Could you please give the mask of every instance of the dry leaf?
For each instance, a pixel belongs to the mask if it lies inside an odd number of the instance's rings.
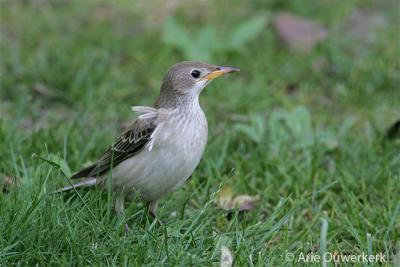
[[[324,27],[313,21],[308,19],[296,16],[290,13],[282,13],[277,15],[274,21],[274,25],[278,35],[283,42],[292,50],[298,52],[308,53],[313,49],[316,44],[326,39],[327,33]]]
[[[5,175],[2,182],[4,187],[10,187],[14,185],[17,186],[19,186],[19,180],[15,177],[10,176],[6,175]]]
[[[251,210],[255,207],[257,202],[259,202],[260,198],[259,194],[255,196],[245,195],[239,195],[234,197],[232,189],[228,186],[224,186],[220,191],[217,196],[216,201],[217,206],[225,210],[228,210],[239,209],[239,211]]]
[[[228,186],[224,186],[219,192],[216,199],[216,204],[221,208],[226,210],[230,210],[231,209],[233,194],[232,189]]]
[[[231,267],[233,264],[234,257],[231,251],[225,246],[221,246],[221,257],[220,266],[223,267]]]
[[[254,196],[246,195],[241,195],[237,196],[233,199],[232,204],[233,208],[238,208],[240,211],[251,210],[255,207],[257,202],[259,202],[260,198],[260,196],[258,195]]]

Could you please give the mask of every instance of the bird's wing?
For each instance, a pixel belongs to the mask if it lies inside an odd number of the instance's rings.
[[[152,139],[152,134],[157,127],[158,110],[147,107],[133,107],[132,109],[137,112],[142,113],[127,129],[119,138],[115,140],[113,144],[99,160],[90,166],[83,169],[70,178],[92,177],[103,174],[123,161],[139,153]]]

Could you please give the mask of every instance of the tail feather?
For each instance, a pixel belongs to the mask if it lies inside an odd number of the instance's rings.
[[[89,177],[91,178],[87,178],[79,182],[73,184],[73,186],[69,185],[70,186],[66,186],[55,191],[52,193],[58,193],[70,190],[74,188],[89,187],[95,185],[96,185],[97,179],[95,178]]]
[[[76,173],[72,176],[71,175],[71,179],[81,178],[86,177],[88,177],[92,171],[96,166],[96,164],[93,164],[89,166],[85,168],[84,168],[78,172]]]

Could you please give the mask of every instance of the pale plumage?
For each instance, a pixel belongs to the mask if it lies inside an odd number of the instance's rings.
[[[155,120],[156,127],[151,136],[150,140],[142,151],[136,155],[122,162],[113,169],[113,185],[128,193],[136,190],[140,192],[141,196],[144,200],[151,201],[157,200],[184,182],[192,173],[198,164],[204,151],[207,139],[207,121],[199,105],[194,111],[189,111],[181,117],[179,109],[160,109]],[[106,173],[103,178],[106,179],[107,175]]]
[[[100,185],[105,186],[107,180],[111,179],[113,189],[119,194],[115,205],[118,213],[123,212],[123,205],[125,197],[132,193],[138,192],[143,200],[151,201],[150,210],[154,216],[158,200],[184,183],[190,176],[200,161],[206,145],[208,128],[206,118],[199,104],[199,95],[203,88],[213,79],[226,73],[238,71],[237,68],[217,66],[199,62],[182,62],[174,65],[165,76],[160,91],[160,95],[153,107],[139,106],[132,107],[133,111],[138,113],[137,118],[106,152],[98,161],[75,174],[71,178],[87,178],[74,186],[83,186]],[[65,191],[73,187],[66,187],[57,191]]]

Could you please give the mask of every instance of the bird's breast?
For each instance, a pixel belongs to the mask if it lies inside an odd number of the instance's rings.
[[[154,138],[154,144],[161,149],[167,149],[175,152],[181,155],[182,158],[186,160],[195,160],[202,155],[207,141],[208,129],[206,118],[203,112],[201,111],[195,114],[183,114],[172,116],[166,120],[160,123]]]
[[[118,165],[113,174],[116,185],[120,187],[125,186],[140,191],[142,196],[146,200],[156,200],[183,184],[191,175],[199,163],[205,148],[207,140],[207,122],[203,112],[190,116],[166,116],[158,121],[156,129],[151,138],[151,145],[148,145],[142,152],[128,160]]]

